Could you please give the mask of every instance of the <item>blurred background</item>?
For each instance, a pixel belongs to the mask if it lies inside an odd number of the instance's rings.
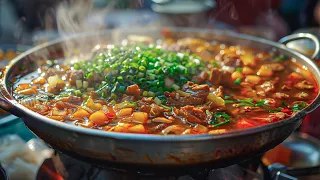
[[[168,26],[182,26],[212,28],[220,28],[237,31],[267,38],[272,40],[276,40],[301,28],[318,26],[320,21],[320,8],[318,0],[27,0],[0,0],[0,43],[5,44],[31,44],[49,38],[54,38],[62,33],[71,33],[83,31],[96,31],[100,29],[139,26],[153,26],[157,25]]]

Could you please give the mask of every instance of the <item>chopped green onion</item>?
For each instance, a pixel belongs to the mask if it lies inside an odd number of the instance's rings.
[[[162,103],[160,99],[157,97],[156,98],[155,96],[154,101],[157,105],[160,105]]]
[[[219,68],[219,64],[215,61],[212,62],[212,63],[214,67]]]
[[[278,56],[275,60],[275,62],[281,62],[286,60],[290,58],[289,57],[285,55],[282,55]]]
[[[74,93],[75,95],[80,97],[81,95],[82,97],[82,94],[80,90],[75,90]]]
[[[151,91],[149,91],[148,94],[149,97],[155,97],[155,93]]]
[[[115,100],[115,98],[116,100],[118,96],[114,93],[111,94],[111,99]]]
[[[94,91],[94,88],[87,88],[88,93],[89,92]]]
[[[234,84],[240,85],[241,81],[242,81],[241,78],[237,78],[234,82]]]
[[[169,107],[162,104],[159,105],[159,106],[164,108],[165,109],[166,109],[171,111],[172,109],[172,107]]]
[[[89,85],[87,81],[83,81],[83,88],[86,88],[84,89],[88,88],[88,84]]]
[[[288,107],[288,103],[287,105],[284,101],[281,101],[281,106],[286,107]]]
[[[229,115],[224,112],[215,112],[215,114],[214,115],[217,120],[219,120],[219,122],[213,121],[212,121],[209,123],[215,127],[221,126],[221,125],[229,123],[231,118]],[[222,120],[224,121],[221,121]]]
[[[115,105],[115,107],[120,109],[125,108],[136,108],[137,106],[138,105],[134,102],[129,101],[126,101],[122,102],[118,104]]]
[[[83,88],[82,87],[82,81],[80,80],[76,80],[76,85],[77,89]]]
[[[243,68],[239,67],[238,68],[237,66],[236,71],[241,72],[242,72]]]
[[[279,112],[284,108],[280,107],[277,107],[279,108],[269,110],[270,113],[274,113]]]
[[[230,104],[235,102],[236,101],[225,99],[227,100],[223,100],[225,101],[225,104]]]
[[[303,101],[293,104],[292,109],[292,111],[299,111],[305,108],[305,106],[306,108],[308,104],[305,102],[301,102]]]
[[[171,86],[175,89],[173,90],[179,90],[180,88],[178,85],[174,84]]]
[[[147,97],[148,95],[148,91],[143,91],[142,96]]]
[[[260,107],[269,106],[269,104],[265,102],[267,101],[265,100],[260,100],[256,102],[255,106]]]

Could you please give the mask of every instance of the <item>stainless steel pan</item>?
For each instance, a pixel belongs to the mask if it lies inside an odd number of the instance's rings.
[[[218,135],[203,135],[165,136],[134,134],[116,133],[78,127],[44,117],[20,105],[12,96],[11,81],[22,71],[30,71],[35,70],[47,59],[63,58],[67,56],[86,54],[97,44],[118,43],[130,34],[151,36],[156,39],[162,37],[160,29],[132,29],[128,30],[121,30],[99,33],[75,35],[69,38],[47,43],[36,47],[24,53],[12,61],[3,72],[0,83],[2,96],[0,106],[15,115],[21,117],[28,128],[54,148],[75,158],[106,167],[128,168],[134,170],[164,171],[197,167],[204,167],[219,168],[234,164],[269,150],[282,142],[300,125],[304,117],[319,106],[320,102],[319,94],[312,104],[289,119],[263,126],[244,130],[233,131]],[[195,37],[227,43],[238,44],[242,46],[251,47],[266,51],[274,50],[295,58],[300,63],[304,64],[320,83],[320,72],[314,62],[309,58],[286,47],[285,45],[258,38],[236,33],[197,29],[177,29],[171,28],[170,32],[172,36],[179,38],[184,37]],[[290,39],[305,38],[313,40],[316,45],[316,51],[312,57],[317,57],[319,50],[319,42],[316,37],[310,34],[298,34]],[[285,38],[285,43],[289,40]]]

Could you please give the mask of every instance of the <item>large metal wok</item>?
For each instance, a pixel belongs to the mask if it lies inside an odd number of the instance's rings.
[[[128,168],[134,170],[162,171],[203,167],[219,168],[237,163],[260,154],[276,146],[286,139],[301,123],[304,117],[319,106],[320,102],[319,94],[312,104],[289,119],[263,126],[244,130],[233,131],[218,135],[188,135],[178,136],[172,135],[164,136],[120,133],[116,133],[78,127],[50,119],[34,112],[19,104],[12,96],[12,80],[22,71],[33,71],[48,59],[57,59],[82,54],[88,54],[96,44],[118,43],[130,34],[150,36],[154,38],[161,38],[161,31],[157,29],[131,29],[105,32],[101,33],[85,34],[76,35],[65,39],[47,43],[36,47],[17,57],[4,71],[1,78],[1,92],[3,96],[0,101],[0,106],[15,115],[21,117],[28,128],[55,149],[80,160],[106,167]],[[258,38],[236,33],[197,29],[177,29],[171,28],[170,32],[173,37],[195,37],[249,47],[253,47],[265,51],[275,50],[294,58],[300,63],[304,64],[314,75],[317,81],[320,82],[320,72],[314,62],[309,58],[295,51],[289,49],[285,45]],[[319,51],[319,42],[315,36],[301,33],[283,39],[283,43],[295,39],[307,38],[315,42],[316,48],[313,58],[317,56]]]

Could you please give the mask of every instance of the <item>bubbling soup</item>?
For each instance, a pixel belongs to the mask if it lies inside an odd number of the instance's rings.
[[[14,97],[24,106],[55,121],[59,121],[83,127],[113,132],[165,135],[172,134],[178,135],[191,134],[220,134],[228,131],[255,127],[283,120],[290,117],[310,104],[318,94],[317,84],[312,74],[292,58],[276,52],[266,52],[237,45],[231,45],[208,42],[204,40],[192,38],[175,39],[167,38],[151,43],[148,38],[138,42],[130,40],[126,45],[109,45],[96,52],[92,58],[68,64],[59,64],[59,61],[50,61],[45,65],[41,66],[38,71],[31,73],[15,83]]]

